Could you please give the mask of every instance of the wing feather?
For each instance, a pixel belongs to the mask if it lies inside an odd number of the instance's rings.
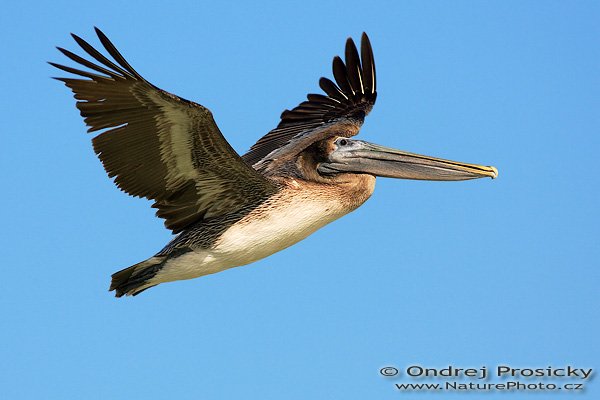
[[[286,110],[282,113],[279,125],[256,142],[242,158],[259,171],[264,171],[267,167],[284,162],[317,141],[333,135],[353,136],[358,132],[366,116],[372,108],[376,100],[375,70],[371,43],[364,32],[361,39],[361,58],[352,39],[347,40],[345,50],[345,63],[337,56],[333,59],[332,68],[336,83],[323,76],[319,81],[319,85],[326,95],[318,94],[307,94],[307,100],[291,110]]]
[[[77,106],[90,132],[104,131],[93,138],[93,147],[108,174],[119,188],[131,195],[153,199],[158,216],[165,219],[165,225],[176,234],[193,223],[256,206],[278,190],[277,186],[246,164],[224,138],[214,120],[210,111],[203,106],[178,97],[155,87],[139,75],[104,34],[96,27],[96,32],[103,46],[116,63],[109,59],[80,37],[72,35],[81,48],[99,64],[95,63],[67,50],[59,49],[69,59],[96,72],[94,73],[54,63],[49,64],[80,78],[56,78],[72,90],[77,101]]]

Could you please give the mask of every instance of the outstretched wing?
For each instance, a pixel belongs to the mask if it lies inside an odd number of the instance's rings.
[[[260,139],[243,157],[246,162],[260,170],[272,163],[280,163],[294,156],[313,143],[333,135],[350,137],[357,134],[366,116],[372,108],[376,100],[376,81],[375,66],[371,44],[367,35],[363,32],[361,40],[361,57],[351,37],[347,40],[345,48],[345,63],[337,55],[333,60],[333,73],[337,85],[329,79],[322,77],[318,83],[326,95],[308,94],[307,99],[292,110],[286,110],[282,113],[279,125]]]
[[[72,90],[77,101],[76,105],[89,128],[87,132],[105,131],[93,138],[93,146],[109,175],[120,189],[132,195],[154,200],[158,216],[165,219],[165,226],[177,234],[193,222],[233,212],[259,203],[279,189],[243,161],[222,135],[209,110],[204,107],[161,90],[148,82],[134,70],[102,32],[96,28],[96,32],[103,46],[116,63],[107,58],[78,36],[72,35],[81,48],[98,63],[90,61],[62,48],[57,48],[70,59],[95,72],[90,72],[52,63],[57,68],[84,78],[57,78]]]

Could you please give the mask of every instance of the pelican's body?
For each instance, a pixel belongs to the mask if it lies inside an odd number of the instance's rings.
[[[56,67],[88,79],[58,78],[74,91],[82,115],[92,131],[105,130],[93,139],[94,148],[110,176],[121,189],[132,195],[153,199],[158,216],[165,219],[165,225],[178,235],[160,252],[146,260],[113,274],[110,290],[116,290],[116,296],[135,295],[160,283],[193,278],[252,263],[295,244],[325,225],[356,209],[370,197],[374,189],[376,176],[430,180],[461,180],[497,176],[496,168],[444,160],[391,149],[350,138],[357,133],[376,100],[375,66],[369,39],[363,34],[360,57],[351,38],[346,43],[346,64],[338,57],[334,58],[333,71],[337,85],[328,79],[321,78],[320,85],[327,95],[308,94],[309,99],[290,111],[284,111],[278,126],[262,138],[241,158],[224,139],[208,109],[159,89],[148,82],[132,68],[103,33],[96,29],[101,42],[116,62],[111,61],[78,36],[72,35],[77,42],[99,65],[60,48],[67,57],[96,72],[84,71],[52,63]]]
[[[246,265],[276,253],[302,240],[320,228],[354,210],[366,201],[373,192],[375,180],[372,176],[364,176],[359,180],[345,186],[322,187],[323,185],[295,179],[288,180],[283,190],[273,197],[227,227],[224,232],[214,236],[214,243],[210,245],[199,243],[190,247],[189,243],[196,237],[211,237],[201,222],[187,234],[182,234],[166,247],[165,253],[170,253],[180,243],[190,250],[168,260],[155,276],[147,282],[149,286],[164,282],[193,278],[222,271],[233,267]]]

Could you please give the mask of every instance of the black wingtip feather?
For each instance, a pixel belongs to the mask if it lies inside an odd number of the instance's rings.
[[[341,102],[344,102],[348,100],[348,98],[329,78],[322,77],[319,81],[319,85],[322,90],[330,97]]]
[[[350,97],[350,98],[354,96],[354,92],[350,83],[349,78],[348,70],[346,66],[342,60],[339,56],[335,56],[333,60],[333,64],[332,68],[335,79],[339,87],[346,97]]]
[[[56,68],[64,71],[67,72],[85,77],[91,79],[99,81],[99,80],[106,79],[105,77],[89,72],[73,68],[59,64],[51,62],[47,62],[51,65]]]
[[[364,31],[361,37],[361,53],[363,74],[365,87],[366,91],[370,92],[371,94],[376,95],[376,81],[375,64],[374,60],[372,47],[368,36]]]
[[[117,72],[121,74],[125,77],[136,79],[135,75],[133,75],[110,60],[92,46],[86,41],[78,36],[72,33],[71,35],[80,47],[87,53],[96,60],[105,66],[112,69]]]
[[[348,38],[346,42],[345,53],[346,64],[348,77],[354,93],[357,94],[364,94],[364,89],[362,81],[362,69],[360,60],[356,46],[352,38]]]
[[[141,75],[137,73],[125,59],[110,40],[108,38],[98,27],[93,27],[96,33],[102,44],[109,53],[119,65],[125,69],[136,78],[140,80],[144,80]]]
[[[114,79],[122,79],[124,77],[108,69],[104,68],[85,59],[61,47],[56,48],[64,55],[70,59],[84,66],[96,71],[107,75]]]

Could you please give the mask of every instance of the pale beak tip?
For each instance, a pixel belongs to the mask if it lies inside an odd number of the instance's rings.
[[[491,175],[492,180],[493,179],[496,179],[498,176],[498,172],[497,168],[496,168],[493,166],[489,166],[489,167],[491,170],[493,175]]]

